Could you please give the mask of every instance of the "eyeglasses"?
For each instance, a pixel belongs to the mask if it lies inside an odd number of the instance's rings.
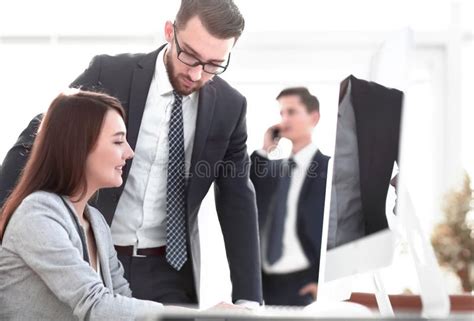
[[[178,42],[177,37],[176,27],[173,23],[174,33],[174,38],[176,46],[177,56],[178,60],[179,60],[186,65],[191,67],[195,67],[201,65],[204,72],[215,75],[223,73],[227,68],[229,64],[230,60],[230,52],[226,61],[226,65],[224,66],[207,62],[203,62],[201,61],[191,54],[188,53],[181,48]]]

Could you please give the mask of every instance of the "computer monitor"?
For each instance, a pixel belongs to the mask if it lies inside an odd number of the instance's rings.
[[[322,239],[322,249],[319,277],[318,300],[344,300],[349,298],[351,292],[350,279],[344,279],[362,273],[376,270],[391,264],[395,249],[395,234],[388,227],[385,203],[392,176],[394,166],[397,160],[403,95],[401,91],[385,87],[375,83],[349,76],[340,85],[339,105],[336,130],[334,154],[330,162],[328,173]]]
[[[410,142],[410,137],[404,136],[410,115],[404,110],[410,107],[410,99],[406,96],[409,53],[414,41],[411,31],[406,29],[385,42],[374,55],[371,74],[375,79],[394,84],[404,85],[405,95],[400,91],[379,83],[366,81],[350,76],[341,82],[335,140],[335,152],[330,162],[328,170],[318,291],[318,302],[348,300],[352,292],[351,283],[353,276],[372,271],[381,288],[378,272],[381,268],[391,265],[394,257],[396,240],[401,235],[390,229],[387,218],[386,207],[387,192],[391,183],[397,190],[396,221],[403,231],[415,264],[420,284],[420,293],[423,304],[423,316],[446,316],[449,312],[449,299],[431,245],[424,236],[412,203],[410,189],[405,185],[408,181],[404,176],[404,168],[410,164],[410,156],[405,152]],[[390,305],[386,294],[384,301],[379,292],[378,301],[379,307],[389,315],[392,308],[380,305]],[[398,163],[398,173],[394,176],[394,163]],[[397,66],[395,57],[401,57],[402,64]],[[399,50],[394,56],[393,50]]]

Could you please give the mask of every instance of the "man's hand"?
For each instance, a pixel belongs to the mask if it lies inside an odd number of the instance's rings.
[[[280,135],[282,128],[281,129],[281,124],[276,124],[267,129],[267,130],[264,135],[263,150],[265,150],[267,153],[270,152],[275,148],[279,141],[281,137]]]
[[[236,305],[225,302],[223,302],[223,301],[219,303],[210,308],[211,309],[230,309],[238,307]]]
[[[299,291],[299,295],[302,296],[309,294],[312,296],[313,300],[316,300],[317,296],[317,283],[310,283],[300,289]]]
[[[224,302],[221,302],[217,304],[206,310],[208,311],[212,311],[231,310],[250,311],[252,311],[250,309],[244,306],[235,304],[232,304]]]

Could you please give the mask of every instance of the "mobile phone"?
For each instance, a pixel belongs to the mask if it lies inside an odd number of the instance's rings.
[[[278,128],[273,128],[272,131],[272,139],[274,140],[280,138],[280,129]]]

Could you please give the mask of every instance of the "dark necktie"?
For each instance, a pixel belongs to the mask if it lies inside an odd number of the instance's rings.
[[[269,218],[267,234],[267,249],[266,254],[268,263],[273,264],[281,257],[283,249],[283,239],[285,220],[287,209],[287,201],[291,178],[292,171],[296,165],[295,161],[291,158],[286,162],[282,163],[281,174],[276,192],[273,199],[272,206],[270,206],[271,210],[269,213]]]
[[[170,121],[168,138],[169,142],[168,174],[167,179],[167,209],[166,232],[167,236],[166,253],[166,260],[172,267],[179,271],[187,260],[186,232],[185,201],[185,161],[184,142],[183,125],[182,102],[182,96],[173,91],[174,99]]]

